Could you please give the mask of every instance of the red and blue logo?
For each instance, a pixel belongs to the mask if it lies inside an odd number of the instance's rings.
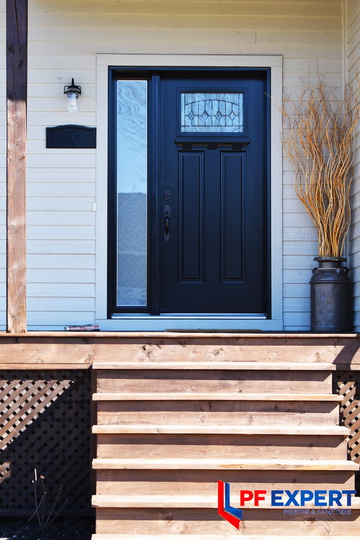
[[[356,495],[356,490],[294,490],[280,489],[268,491],[256,489],[256,490],[239,490],[240,507],[244,507],[248,504],[250,508],[262,506],[265,507],[261,503],[265,502],[266,508],[283,508],[285,513],[290,513],[292,509],[301,508],[308,512],[309,508],[317,510],[321,516],[321,510],[328,509],[341,513],[346,512],[345,507],[351,508],[352,502],[352,497]],[[243,519],[244,511],[230,505],[230,484],[219,480],[218,483],[218,514],[232,525],[239,530],[241,522]],[[346,511],[350,513],[351,509]]]
[[[230,505],[230,484],[219,480],[218,483],[218,514],[234,526],[235,528],[240,529],[240,524],[243,517],[243,511],[235,508]]]

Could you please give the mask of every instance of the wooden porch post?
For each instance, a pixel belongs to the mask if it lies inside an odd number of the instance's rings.
[[[27,50],[28,18],[28,0],[6,0],[6,35],[7,103],[7,331],[12,333],[19,332],[26,332],[26,189],[26,150],[27,128]]]

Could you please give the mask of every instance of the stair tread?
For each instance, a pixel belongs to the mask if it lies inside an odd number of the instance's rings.
[[[90,540],[180,540],[180,535],[182,540],[225,540],[239,540],[239,534],[221,534],[216,535],[212,534],[93,534]],[[246,535],[246,540],[279,540],[279,538],[286,538],[286,540],[319,540],[319,536],[308,535],[304,536],[293,536],[288,534],[284,528],[284,534],[270,535]],[[331,535],[332,540],[344,540],[344,538],[354,540],[360,540],[360,535],[350,536],[344,530],[344,536],[335,536]]]
[[[218,508],[218,496],[193,495],[179,494],[173,495],[165,494],[152,494],[148,495],[95,495],[91,498],[93,507],[116,508]],[[244,508],[260,509],[259,510],[274,508],[271,504],[271,498],[267,497],[261,502],[261,506],[253,507],[248,502]],[[352,497],[351,506],[343,504],[342,508],[360,509],[360,497]],[[310,502],[305,505],[296,506],[296,508],[318,508]],[[237,499],[235,496],[233,503],[234,507],[240,507]],[[282,512],[284,507],[277,508]]]
[[[225,393],[205,392],[174,392],[170,393],[158,392],[147,392],[137,393],[121,392],[115,393],[95,393],[92,397],[93,401],[137,401],[141,400],[152,401],[158,401],[173,400],[180,401],[195,400],[254,401],[309,401],[320,402],[324,401],[335,402],[341,402],[343,397],[336,394],[326,394],[296,393],[292,394],[280,393],[251,393],[229,392]]]
[[[219,458],[166,458],[154,459],[134,458],[130,459],[112,458],[105,458],[101,459],[93,459],[93,469],[118,469],[165,470],[169,469],[174,470],[247,470],[299,470],[358,471],[360,466],[352,461],[342,460],[297,460],[275,459],[242,459],[238,461]]]
[[[171,370],[183,370],[187,369],[194,370],[253,370],[290,371],[332,371],[336,370],[335,364],[324,362],[289,362],[288,360],[285,362],[258,362],[226,361],[186,362],[182,361],[172,362],[165,361],[161,362],[156,362],[152,361],[146,362],[94,362],[93,369],[100,370],[154,370],[158,369]]]
[[[346,436],[350,434],[350,429],[343,426],[331,425],[327,426],[307,425],[303,425],[295,426],[289,423],[289,425],[284,424],[258,425],[193,425],[126,424],[100,424],[93,426],[92,431],[95,434],[200,434],[242,434],[250,435],[254,434],[271,435],[329,435]]]

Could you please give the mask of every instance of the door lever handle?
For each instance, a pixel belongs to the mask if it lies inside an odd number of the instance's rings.
[[[164,237],[165,241],[168,241],[169,240],[169,236],[170,220],[171,210],[170,205],[164,205],[163,209],[164,223]]]

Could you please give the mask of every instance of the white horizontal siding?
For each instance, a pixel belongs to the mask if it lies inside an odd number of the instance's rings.
[[[291,240],[293,241],[285,241],[283,245],[284,245],[284,250],[283,252],[285,256],[289,255],[290,256],[298,255],[303,256],[307,256],[307,254],[311,253],[315,256],[317,253],[317,241],[310,242],[306,241],[297,241]]]
[[[33,297],[28,295],[27,304],[28,311],[39,312],[46,311],[51,312],[55,307],[57,312],[64,312],[67,316],[73,312],[90,312],[94,311],[95,307],[93,298],[85,297],[76,294],[69,296],[63,296],[65,295],[50,297],[39,296]]]
[[[66,121],[70,121],[75,124],[82,124],[91,126],[95,125],[95,111],[89,112],[84,111],[77,113],[73,113],[71,118],[66,117],[65,104],[63,101],[62,104],[57,111],[49,112],[34,111],[30,110],[28,112],[28,122],[30,126],[37,126],[41,127],[50,126],[54,126],[62,124]],[[61,92],[64,90],[59,86],[59,91]],[[80,108],[81,110],[81,103]]]
[[[349,235],[350,239],[348,248],[352,282],[360,283],[360,125],[354,138],[353,173],[352,200],[352,224]],[[360,0],[353,0],[345,2],[346,12],[346,57],[347,71],[346,76],[347,80],[357,92],[358,99],[360,99],[359,85],[355,78],[359,78],[360,68]],[[354,322],[356,330],[360,331],[360,291],[359,286],[355,286],[353,290],[354,298]]]
[[[116,0],[116,2],[109,0],[77,0],[74,4],[73,0],[64,0],[60,2],[51,2],[45,7],[48,14],[65,12],[80,13],[85,16],[93,12],[117,14],[117,13],[146,15],[154,13],[159,14],[186,14],[190,15],[206,13],[216,15],[225,14],[229,16],[238,15],[248,15],[257,16],[266,15],[270,17],[275,17],[285,15],[293,17],[306,15],[306,7],[310,7],[311,13],[318,16],[323,16],[325,6],[327,14],[341,14],[338,0],[309,0],[301,1],[277,0],[273,1],[265,0],[260,1],[256,0],[214,0],[169,0],[165,1],[159,0]],[[39,2],[33,6],[32,13],[43,13],[43,4]]]
[[[33,253],[28,253],[27,260],[28,269],[42,269],[46,270],[71,269],[90,269],[94,268],[95,261],[94,259],[94,255],[81,253],[69,253],[65,254],[61,253],[40,253],[40,257],[37,252]]]
[[[94,241],[95,235],[95,230],[94,226],[81,226],[77,224],[75,227],[70,225],[63,225],[60,227],[52,225],[43,226],[29,225],[27,227],[27,237],[29,241],[34,240],[40,240],[44,241],[49,240],[53,241],[56,240],[62,241],[75,240],[89,240]]]
[[[67,211],[51,212],[46,211],[42,212],[37,211],[33,212],[27,212],[27,221],[28,225],[37,225],[52,226],[56,225],[61,226],[67,226],[71,225],[74,227],[79,226],[86,226],[95,225],[95,217],[93,212],[76,212],[78,211],[71,212]],[[79,249],[81,252],[81,243],[79,243]]]
[[[46,240],[42,238],[38,240],[28,239],[28,249],[31,253],[36,254],[78,254],[79,250],[79,240],[77,239],[57,240],[55,244],[53,240]],[[81,242],[82,250],[82,254],[95,254],[95,244],[94,240],[86,240],[82,239]]]
[[[108,39],[114,36],[118,39],[117,30],[129,32],[133,29],[149,30],[149,33],[153,33],[155,29],[160,29],[166,32],[173,29],[185,30],[190,29],[207,31],[211,29],[219,31],[233,29],[246,31],[268,29],[268,16],[260,14],[255,16],[243,13],[238,8],[235,13],[219,14],[219,6],[213,5],[218,13],[208,13],[207,8],[208,3],[203,2],[201,12],[196,14],[188,12],[189,4],[183,3],[182,8],[169,14],[151,11],[140,13],[127,14],[122,12],[120,7],[113,2],[113,6],[116,5],[116,10],[111,13],[98,12],[94,21],[93,13],[97,10],[97,6],[87,13],[77,13],[71,8],[67,14],[61,13],[55,14],[47,13],[45,18],[43,13],[36,14],[32,13],[29,19],[31,26],[37,30],[37,36],[42,36],[41,29],[54,28],[55,32],[65,29],[71,37],[82,42],[87,41],[89,37],[88,32],[89,28],[94,29],[94,37],[106,30]],[[300,30],[305,24],[309,28],[315,29],[314,22],[305,16],[294,18],[294,30]],[[279,14],[272,22],[274,29],[284,30],[283,24],[289,18]],[[324,16],[330,28],[337,28],[336,21],[336,15]],[[152,4],[147,2],[145,9]],[[77,35],[72,34],[76,28]]]
[[[28,166],[28,320],[30,328],[53,329],[68,324],[95,322],[94,295],[95,271],[95,195],[96,155],[94,150],[50,150],[45,148],[45,127],[69,123],[94,126],[96,122],[96,53],[185,54],[216,54],[247,55],[282,54],[284,58],[284,91],[295,96],[296,89],[317,82],[319,74],[335,89],[341,87],[343,78],[342,0],[277,0],[109,0],[68,0],[54,1],[30,0],[29,5],[29,101],[28,124],[29,147]],[[297,199],[293,189],[293,172],[284,158],[284,231],[284,302],[286,330],[307,330],[309,325],[308,286],[316,248],[316,235],[310,219]],[[63,87],[73,76],[83,92],[79,102],[80,112],[70,116],[65,110]],[[5,96],[5,44],[3,39],[5,0],[0,0],[0,97]],[[354,25],[359,2],[351,1],[347,4],[351,18],[351,42],[349,46],[349,61],[356,65],[357,31]],[[0,146],[5,151],[5,102],[0,100]],[[0,209],[4,206],[5,158],[1,151],[0,166]],[[0,234],[0,253],[4,253],[4,233]],[[1,281],[0,298],[5,296],[4,280]],[[4,213],[1,209],[0,223],[4,232]]]
[[[88,216],[92,209],[93,201],[93,197],[60,197],[47,197],[43,196],[37,197],[32,196],[28,198],[28,203],[27,207],[29,212],[47,212],[47,213],[71,211],[78,212],[86,212]]]
[[[311,269],[313,265],[307,264],[309,265],[303,265],[301,269],[297,268],[293,269],[283,269],[284,279],[284,283],[285,281],[284,288],[287,284],[291,287],[292,284],[308,284],[311,277],[310,267]]]
[[[72,181],[67,183],[59,182],[33,182],[29,184],[27,191],[29,197],[43,198],[50,197],[63,197],[70,198],[74,197],[85,198],[83,197],[92,198],[95,196],[95,183],[87,182],[85,186],[84,183],[75,181],[71,176]]]
[[[32,283],[28,285],[28,293],[29,297],[38,298],[42,297],[55,298],[60,297],[93,299],[95,292],[95,283],[67,283],[61,286],[57,283]]]
[[[76,268],[70,263],[66,268],[54,265],[54,266],[49,273],[48,269],[44,272],[43,265],[38,268],[28,268],[27,273],[30,288],[32,283],[39,283],[37,284],[47,283],[60,284],[61,288],[67,284],[90,283],[95,284],[95,271],[93,268],[89,269],[83,264],[81,268]],[[1,257],[0,262],[1,264]]]
[[[295,242],[301,240],[311,240],[316,243],[316,232],[314,228],[309,223],[309,227],[300,226],[290,226],[284,227],[284,233],[283,238],[285,242],[288,241]]]
[[[90,185],[90,183],[95,182],[95,168],[89,168],[86,161],[86,166],[78,168],[74,172],[74,167],[69,166],[67,161],[63,164],[61,168],[54,167],[49,167],[45,168],[37,167],[33,169],[28,169],[27,173],[28,185],[32,182],[41,182],[51,184],[58,182],[65,183],[82,182]]]
[[[293,299],[300,298],[308,298],[310,297],[310,293],[309,288],[307,283],[297,284],[292,283],[290,284],[286,284],[284,287],[284,298],[289,298]]]

